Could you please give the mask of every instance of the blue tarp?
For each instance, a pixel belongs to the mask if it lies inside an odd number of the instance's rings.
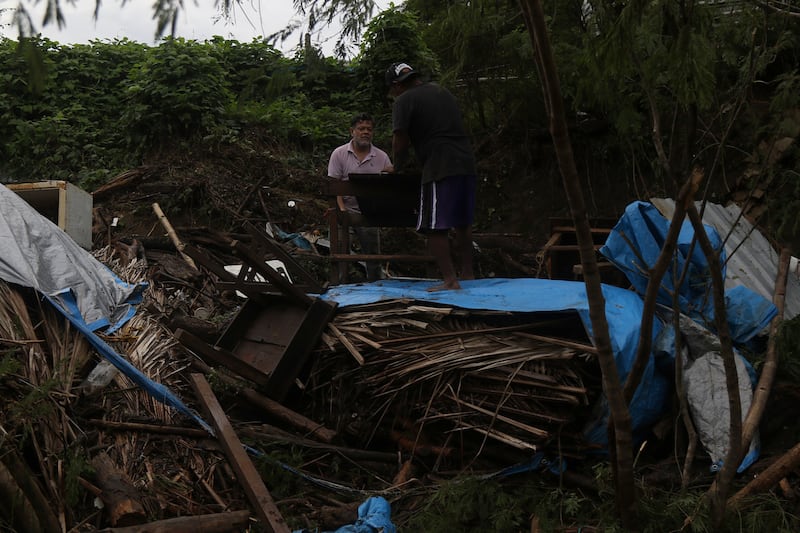
[[[358,518],[354,523],[343,526],[330,533],[396,533],[397,529],[391,521],[391,507],[388,501],[382,497],[378,496],[369,498],[358,507]],[[297,530],[295,533],[311,533],[310,530]]]
[[[666,238],[670,223],[651,203],[635,202],[628,206],[608,238],[600,253],[622,270],[637,292],[644,295],[649,278],[647,274],[656,261]],[[685,314],[713,332],[715,315],[709,266],[698,244],[692,245],[695,234],[690,222],[685,221],[681,227],[674,261],[663,278],[658,296],[658,303],[672,308],[672,295],[675,291],[673,279],[687,271],[684,281],[678,291],[680,310]],[[761,295],[743,286],[739,286],[726,292],[726,311],[732,338],[735,343],[745,343],[765,328],[777,313],[777,308]],[[714,228],[706,225],[705,230],[714,249],[720,251],[720,260],[724,271],[725,253],[721,239]]]
[[[685,391],[702,442],[711,455],[714,468],[718,468],[728,448],[730,411],[728,401],[726,378],[719,352],[721,348],[715,333],[715,312],[709,263],[695,239],[694,229],[689,221],[683,221],[673,261],[662,280],[657,300],[671,310],[673,304],[672,295],[677,292],[680,310],[688,323],[681,326],[681,330],[694,356],[683,362]],[[628,206],[599,252],[624,272],[637,292],[645,294],[649,270],[656,263],[671,223],[651,203],[635,202]],[[758,293],[741,284],[725,291],[725,313],[732,341],[739,345],[745,344],[765,329],[778,312],[776,306]],[[750,406],[755,378],[747,375],[753,369],[746,360],[737,353],[736,358],[739,381],[742,416],[745,417]],[[666,368],[674,365],[674,332],[667,328],[655,351],[663,353],[657,359],[667,361]],[[714,227],[703,225],[714,250],[719,251],[723,274],[726,255],[723,243]],[[756,436],[738,469],[740,473],[757,459],[760,447]],[[676,290],[674,281],[686,271],[685,280]],[[694,333],[699,327],[708,331],[705,336]]]

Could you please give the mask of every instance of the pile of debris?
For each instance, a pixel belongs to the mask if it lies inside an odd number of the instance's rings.
[[[552,332],[576,327],[572,318],[537,317],[527,315],[426,305],[402,300],[389,301],[349,307],[339,311],[323,336],[325,347],[319,351],[311,378],[313,395],[323,405],[314,405],[315,411],[328,419],[331,426],[354,437],[363,447],[391,436],[399,448],[416,455],[436,455],[460,466],[474,461],[486,447],[510,447],[521,452],[534,453],[556,445],[563,456],[582,456],[585,445],[578,424],[598,394],[596,351],[579,328],[579,340],[553,336]]]
[[[156,250],[141,241],[118,242],[89,254],[30,208],[10,200],[8,213],[20,215],[19,232],[12,221],[4,230],[18,246],[0,265],[0,324],[3,452],[0,493],[13,495],[15,503],[2,519],[21,530],[128,531],[147,522],[148,531],[190,530],[228,531],[259,527],[288,532],[287,516],[295,527],[331,529],[354,521],[382,506],[358,505],[375,496],[419,506],[427,479],[464,474],[492,476],[516,463],[529,470],[541,469],[544,456],[560,475],[562,459],[581,459],[604,448],[605,424],[597,351],[590,341],[587,299],[583,283],[540,279],[484,279],[463,281],[463,291],[427,292],[432,280],[396,279],[331,287],[302,265],[303,254],[289,247],[296,237],[281,239],[248,223],[239,234],[175,231],[157,205],[153,206],[172,243],[172,251]],[[604,285],[609,331],[620,376],[629,373],[636,353],[643,302],[634,291]],[[635,431],[647,430],[662,414],[672,378],[650,365],[631,407]],[[761,330],[776,310],[762,306],[750,330]]]
[[[50,223],[15,203],[37,239],[30,248],[6,258],[0,308],[0,331],[6,366],[0,377],[3,393],[4,491],[18,496],[5,519],[18,530],[96,530],[110,526],[119,532],[145,522],[152,531],[202,527],[204,531],[244,530],[254,520],[276,531],[288,530],[284,513],[303,527],[337,527],[357,519],[357,505],[369,496],[386,495],[395,501],[415,492],[402,490],[411,479],[425,478],[425,471],[496,471],[545,449],[562,456],[582,456],[585,447],[580,430],[582,412],[599,396],[594,350],[575,315],[519,313],[418,302],[404,298],[353,306],[322,298],[327,291],[278,240],[249,224],[237,236],[185,232],[176,253],[150,249],[138,241],[107,246],[89,255]],[[334,465],[344,460],[357,465],[357,474]],[[36,272],[18,266],[26,261],[40,265]],[[328,495],[331,490],[347,496],[343,502]],[[86,308],[88,294],[104,297],[93,302]],[[299,464],[289,450],[303,450]]]

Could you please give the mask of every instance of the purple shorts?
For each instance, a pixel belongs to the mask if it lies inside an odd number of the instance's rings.
[[[470,226],[474,220],[474,215],[476,184],[477,179],[475,175],[458,175],[446,177],[437,181],[422,184],[421,189],[419,215],[416,229],[421,232],[450,229]]]

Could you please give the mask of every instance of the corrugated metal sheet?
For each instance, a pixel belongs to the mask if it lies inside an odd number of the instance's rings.
[[[743,285],[772,301],[778,268],[779,252],[774,249],[766,238],[746,219],[742,216],[739,207],[734,204],[726,206],[707,202],[703,216],[703,222],[715,228],[725,243],[726,252],[728,257],[726,267],[726,288]],[[792,269],[788,276],[785,302],[784,319],[790,319],[800,313],[800,276],[797,269]],[[674,209],[673,199],[655,198],[649,201],[667,218],[671,219]],[[697,206],[699,210],[701,205],[698,201]]]

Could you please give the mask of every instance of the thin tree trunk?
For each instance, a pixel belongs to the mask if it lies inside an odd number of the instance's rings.
[[[766,355],[759,380],[755,389],[750,409],[745,419],[742,430],[742,453],[744,454],[749,447],[752,439],[761,421],[777,370],[777,353],[776,344],[779,326],[783,319],[787,279],[791,254],[789,248],[782,248],[780,257],[773,298],[773,302],[779,311],[770,324],[770,332]]]
[[[778,313],[771,323],[770,328],[770,334],[765,361],[754,395],[752,404],[742,428],[742,446],[740,454],[740,459],[748,448],[762,417],[772,386],[777,370],[777,352],[776,345],[779,326],[783,318],[787,278],[791,253],[788,248],[783,248],[781,252],[773,297],[773,301],[778,309]],[[769,489],[788,473],[794,470],[800,462],[800,445],[796,445],[746,486],[729,499],[728,505],[734,509],[740,506],[744,498],[752,493]]]
[[[589,221],[568,132],[558,77],[548,36],[543,10],[539,0],[519,0],[525,22],[531,38],[542,79],[543,89],[549,112],[551,134],[576,230],[587,295],[594,342],[598,350],[598,358],[602,373],[604,389],[608,402],[611,421],[615,437],[614,442],[609,441],[609,448],[614,450],[615,466],[616,503],[623,526],[630,531],[638,528],[635,518],[636,496],[633,472],[633,461],[631,419],[624,397],[612,349],[605,312],[605,304]]]
[[[718,253],[711,245],[699,214],[695,206],[691,203],[688,207],[689,218],[692,223],[696,237],[707,260],[712,281],[715,316],[715,324],[721,347],[720,353],[725,371],[730,413],[729,432],[729,447],[721,469],[718,473],[715,482],[709,490],[713,522],[716,527],[720,527],[724,518],[727,497],[741,457],[742,441],[742,416],[738,382],[738,376],[726,313],[724,294],[724,282]]]
[[[657,298],[663,277],[671,264],[678,237],[685,217],[688,205],[693,203],[694,195],[697,191],[704,176],[701,169],[695,168],[690,178],[681,189],[677,198],[671,223],[659,256],[653,266],[648,269],[648,284],[645,292],[642,322],[636,357],[625,383],[624,388],[625,400],[629,404],[639,384],[651,353],[653,320]]]

